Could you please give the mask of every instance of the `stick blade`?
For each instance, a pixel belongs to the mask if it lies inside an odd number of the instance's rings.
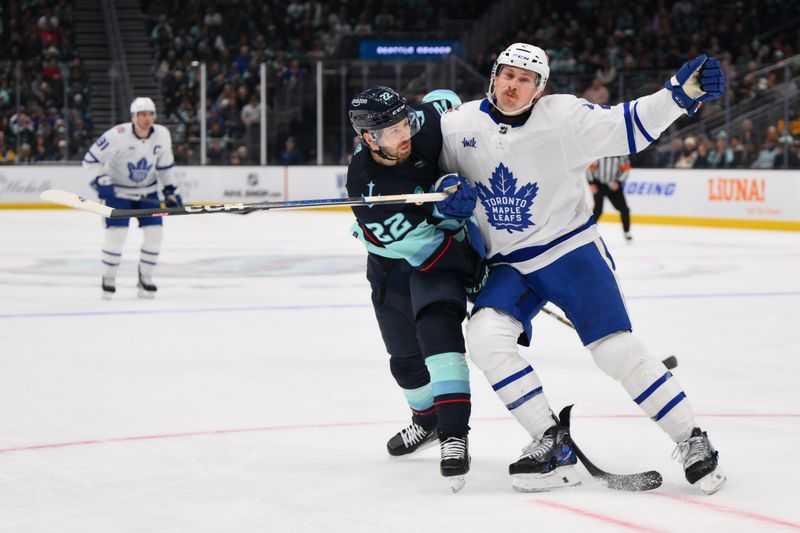
[[[40,194],[40,198],[45,201],[77,209],[92,212],[106,217],[111,216],[112,208],[94,201],[86,199],[76,194],[61,190],[51,189],[45,191]]]
[[[640,492],[653,490],[660,487],[663,482],[662,476],[658,471],[652,470],[633,474],[617,474],[605,473],[594,476],[597,480],[611,489],[618,490]]]

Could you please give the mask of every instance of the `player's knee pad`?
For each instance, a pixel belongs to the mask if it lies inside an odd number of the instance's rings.
[[[454,303],[443,301],[433,303],[422,309],[417,315],[416,324],[418,341],[423,357],[448,352],[466,353],[465,345],[461,326],[464,316],[464,311]]]
[[[523,329],[520,323],[515,319],[507,314],[488,307],[481,309],[469,319],[466,327],[467,343],[470,357],[477,367],[487,374],[512,359],[519,357],[517,346],[517,340]]]
[[[637,338],[629,332],[619,332],[605,337],[589,345],[593,358],[598,367],[611,377],[622,382],[629,376],[642,364],[650,360],[648,352],[644,344]]]
[[[107,252],[118,254],[122,252],[127,236],[128,230],[128,226],[114,226],[106,228],[103,249]]]
[[[163,226],[159,225],[149,225],[147,226],[143,226],[142,229],[144,236],[142,245],[142,249],[152,253],[159,254],[163,238]]]
[[[418,354],[416,356],[406,357],[390,356],[390,370],[392,375],[399,386],[404,389],[416,389],[430,383],[430,377],[424,358]]]

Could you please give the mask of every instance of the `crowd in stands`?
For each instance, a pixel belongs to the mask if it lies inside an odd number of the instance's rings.
[[[718,116],[726,104],[736,119],[678,140],[667,131],[656,148],[637,157],[638,165],[686,168],[748,168],[797,167],[800,133],[799,104],[792,107],[789,120],[742,120],[736,107],[774,97],[779,106],[787,86],[795,93],[788,96],[797,102],[800,86],[784,83],[785,69],[762,70],[800,52],[800,4],[791,2],[726,2],[722,0],[642,0],[631,6],[619,0],[543,0],[522,10],[480,52],[467,59],[480,76],[455,88],[465,100],[481,95],[496,54],[511,42],[526,41],[545,47],[551,62],[550,92],[575,94],[596,103],[613,103],[652,92],[685,60],[703,52],[721,58],[730,82],[728,95],[701,109],[700,119]],[[356,57],[354,45],[360,38],[441,38],[442,20],[478,16],[492,4],[475,0],[432,2],[413,0],[331,0],[174,0],[142,3],[151,19],[149,38],[155,47],[154,70],[162,89],[159,120],[172,128],[176,159],[179,164],[199,163],[199,63],[207,67],[207,157],[210,164],[258,164],[261,111],[259,68],[266,63],[271,163],[315,161],[313,119],[299,111],[314,105],[310,62],[320,59]],[[88,86],[73,40],[73,4],[67,0],[8,0],[0,3],[0,163],[79,158],[88,143],[91,118]],[[788,68],[789,79],[800,80],[800,65],[796,62]],[[338,126],[338,117],[324,119]],[[677,126],[689,124],[685,118]]]
[[[283,1],[218,2],[211,0],[175,0],[164,13],[154,15],[150,37],[157,49],[157,73],[163,88],[164,107],[163,116],[176,124],[176,144],[187,145],[178,149],[183,159],[197,156],[195,139],[199,136],[198,112],[196,107],[199,97],[197,61],[207,64],[207,129],[214,152],[213,162],[220,164],[253,163],[258,148],[257,133],[260,120],[260,64],[267,64],[267,112],[271,113],[282,92],[291,92],[310,78],[305,61],[357,53],[353,45],[362,37],[382,38],[403,33],[431,37],[440,17],[457,2],[421,2],[409,0],[387,0],[359,2],[335,1],[330,2],[289,0]],[[312,145],[314,133],[299,123],[290,123],[279,142],[292,135],[301,144]],[[476,11],[480,3],[471,0],[462,4]]]
[[[3,0],[0,4],[0,164],[22,164],[70,159],[80,159],[90,143],[91,118],[89,97],[89,85],[76,49],[74,39],[72,2],[67,0]]]
[[[729,81],[727,106],[754,104],[778,92],[776,106],[785,96],[797,102],[800,94],[800,63],[796,62],[789,67],[790,94],[784,94],[784,69],[758,73],[766,67],[800,53],[800,4],[780,2],[677,1],[643,0],[631,6],[620,1],[602,2],[587,0],[567,2],[572,9],[565,9],[565,1],[536,2],[507,32],[497,35],[487,50],[500,51],[512,41],[539,43],[548,51],[551,70],[548,92],[576,94],[597,104],[611,104],[657,90],[664,79],[686,60],[702,53],[720,58]],[[661,140],[661,146],[635,158],[640,166],[690,168],[783,168],[785,151],[789,168],[797,168],[800,122],[794,107],[790,112],[791,127],[782,120],[754,127],[751,120],[738,121],[730,134],[723,130],[684,139]],[[496,56],[496,52],[477,54],[471,61],[477,72],[488,72]],[[720,113],[727,99],[718,99],[697,114],[701,118],[708,118]]]

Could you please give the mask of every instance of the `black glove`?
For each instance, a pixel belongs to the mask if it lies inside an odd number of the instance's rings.
[[[483,288],[488,280],[489,272],[488,266],[484,260],[470,244],[465,241],[461,243],[466,259],[463,277],[463,281],[466,293],[469,301],[474,303],[477,298],[478,294]]]
[[[173,185],[166,185],[162,190],[164,197],[164,202],[166,207],[182,207],[183,203],[182,199],[180,195],[176,193],[176,187]]]

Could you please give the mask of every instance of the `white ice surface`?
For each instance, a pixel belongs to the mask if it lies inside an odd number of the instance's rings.
[[[432,448],[415,457],[390,461],[384,442],[409,420],[404,401],[389,372],[386,356],[372,312],[363,267],[366,253],[349,234],[351,215],[345,212],[273,212],[239,216],[222,214],[167,218],[156,300],[136,299],[135,268],[142,233],[132,226],[114,300],[100,300],[101,218],[75,211],[0,211],[0,533],[56,532],[490,532],[720,532],[800,531],[799,461],[800,437],[800,233],[634,225],[634,244],[624,245],[617,224],[600,225],[617,264],[637,334],[660,359],[675,353],[679,361],[676,373],[717,449],[729,480],[722,492],[708,498],[684,481],[680,466],[669,458],[674,444],[630,401],[620,386],[599,371],[572,331],[546,315],[535,318],[535,346],[522,352],[535,364],[554,408],[575,403],[573,434],[588,456],[610,471],[627,472],[656,468],[664,474],[664,486],[652,493],[622,493],[600,487],[584,472],[583,487],[539,495],[513,493],[506,470],[528,438],[473,368],[472,468],[465,488],[454,496],[438,473],[438,449]]]

